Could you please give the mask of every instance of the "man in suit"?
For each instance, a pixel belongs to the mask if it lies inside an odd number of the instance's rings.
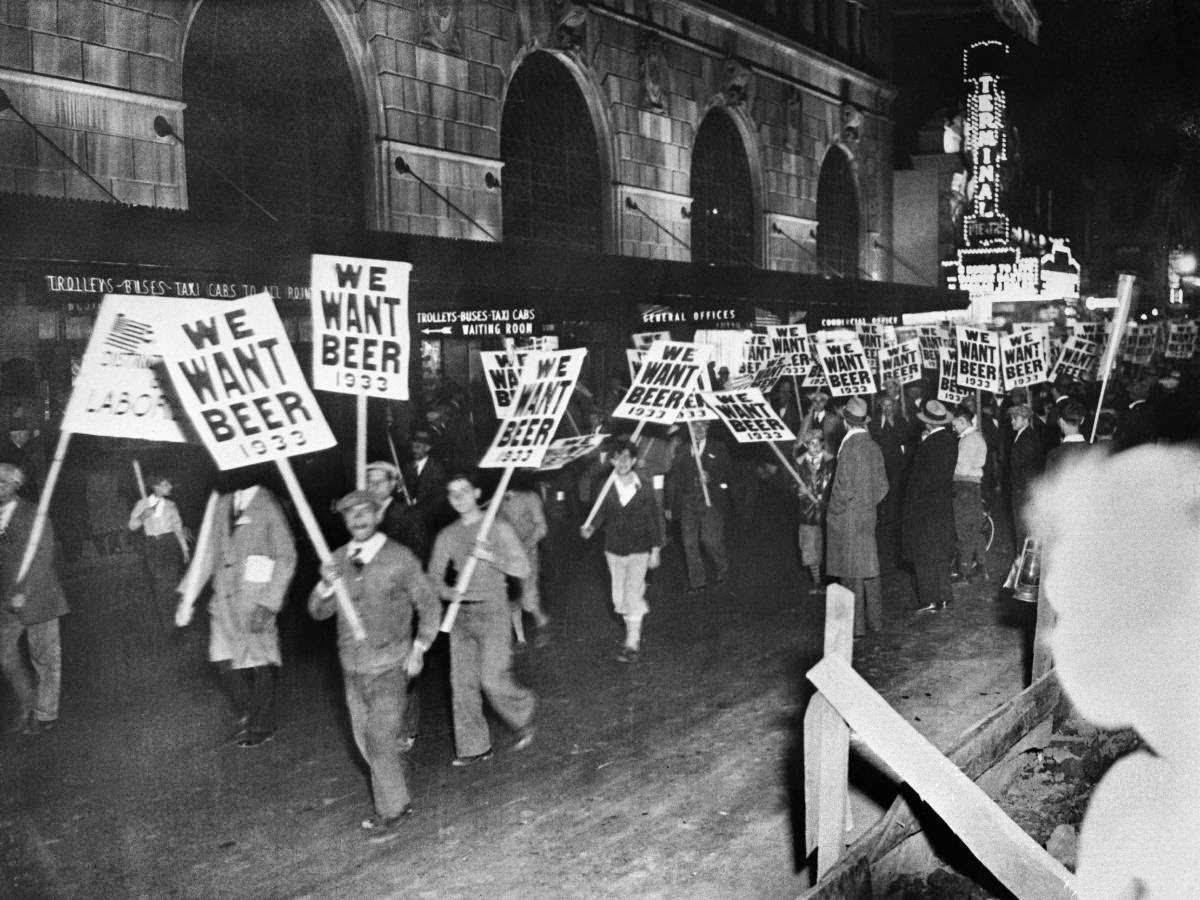
[[[711,559],[716,571],[716,584],[723,584],[728,577],[729,563],[724,537],[725,525],[730,512],[729,487],[731,476],[731,458],[725,445],[718,440],[708,438],[708,422],[698,421],[690,424],[692,441],[679,447],[667,480],[668,508],[670,516],[679,518],[690,589],[697,592],[707,586],[707,576],[702,549]],[[706,486],[709,503],[704,502]]]
[[[902,553],[913,564],[919,602],[924,604],[918,612],[935,612],[943,610],[952,598],[950,567],[956,548],[956,538],[953,505],[953,479],[958,453],[957,440],[950,429],[952,416],[939,400],[925,400],[917,415],[924,429],[915,451],[907,482],[902,519]]]
[[[237,729],[233,739],[241,749],[256,748],[274,737],[276,672],[281,663],[276,617],[281,609],[295,569],[297,555],[294,536],[281,506],[267,488],[253,483],[241,489],[227,491],[219,498],[208,547],[195,549],[201,584],[211,576],[213,590],[209,605],[211,624],[209,658],[218,667],[234,705]]]
[[[414,431],[410,443],[412,459],[404,468],[404,477],[408,493],[426,529],[426,533],[435,535],[454,518],[446,499],[446,475],[443,465],[430,454],[434,439],[428,430]]]
[[[1030,497],[1033,483],[1041,474],[1044,463],[1044,453],[1041,439],[1033,425],[1034,417],[1031,407],[1022,403],[1010,408],[1010,419],[1015,433],[1009,455],[1009,475],[1011,510],[1016,551],[1021,552],[1028,533],[1024,511]]]
[[[1142,444],[1156,442],[1157,432],[1153,411],[1148,401],[1151,391],[1151,382],[1145,378],[1135,381],[1129,388],[1130,401],[1118,416],[1118,425],[1114,440],[1118,451],[1128,449]]]
[[[880,569],[876,537],[877,506],[889,492],[889,485],[882,453],[867,431],[868,407],[861,397],[851,397],[842,411],[848,430],[839,449],[826,519],[826,573],[841,580],[855,595],[854,634],[859,637],[882,627],[882,605],[879,574]]]
[[[416,509],[395,494],[400,482],[400,471],[393,463],[385,461],[374,461],[366,466],[365,488],[375,499],[379,507],[381,519],[379,528],[385,535],[413,552],[423,563],[428,559],[429,543],[424,523]]]
[[[1055,471],[1069,459],[1080,453],[1086,452],[1090,445],[1082,433],[1082,428],[1088,413],[1082,404],[1075,400],[1069,399],[1060,405],[1058,419],[1058,428],[1061,440],[1059,444],[1047,453],[1045,468],[1047,473]]]
[[[414,554],[378,529],[383,513],[373,492],[353,491],[336,504],[352,539],[321,566],[322,578],[309,597],[309,614],[321,621],[339,612],[333,585],[340,576],[367,635],[360,642],[338,615],[338,642],[345,694],[355,742],[370,771],[375,813],[360,823],[364,830],[378,832],[391,830],[412,812],[399,745],[407,698],[406,683],[421,672],[425,653],[437,636],[441,610],[438,598]],[[413,637],[414,616],[418,633]]]
[[[845,425],[842,417],[828,408],[830,393],[824,388],[817,388],[810,394],[810,407],[800,427],[800,432],[819,431],[824,435],[826,451],[835,457],[845,433]]]
[[[68,605],[55,571],[53,527],[47,518],[29,569],[24,578],[17,582],[17,574],[31,534],[35,517],[35,506],[17,496],[25,480],[22,470],[11,463],[0,463],[0,667],[18,700],[18,714],[11,726],[11,731],[34,734],[51,729],[58,720],[61,673],[61,651],[59,617],[69,612]],[[23,634],[26,639],[33,677],[22,656],[19,642]]]
[[[44,454],[41,446],[40,435],[33,423],[27,419],[23,409],[19,407],[11,415],[2,436],[0,436],[0,462],[12,464],[20,469],[24,480],[18,495],[26,500],[36,504],[39,499],[40,490],[45,474]]]

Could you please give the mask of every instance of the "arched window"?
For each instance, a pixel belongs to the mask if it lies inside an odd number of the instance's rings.
[[[269,221],[226,180],[236,184],[288,227],[317,234],[359,229],[363,222],[362,113],[355,94],[346,57],[318,0],[257,0],[253,3],[210,2],[200,6],[188,35],[183,67],[189,207],[200,214],[259,222]]]
[[[853,174],[847,156],[841,149],[834,147],[826,153],[819,177],[817,196],[817,262],[821,273],[854,278],[859,276],[859,209]]]
[[[697,133],[692,158],[691,187],[692,203],[692,259],[697,262],[742,265],[753,265],[753,188],[744,143],[731,117],[723,111],[715,110],[705,117]]]
[[[502,215],[505,241],[601,251],[602,192],[601,167],[596,134],[581,90],[564,66],[547,53],[535,52],[520,65],[509,88],[501,123],[501,155],[503,160]]]

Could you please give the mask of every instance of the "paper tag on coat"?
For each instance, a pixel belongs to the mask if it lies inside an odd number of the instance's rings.
[[[245,559],[244,581],[252,583],[269,583],[272,578],[275,561],[267,556],[259,555],[250,555]]]

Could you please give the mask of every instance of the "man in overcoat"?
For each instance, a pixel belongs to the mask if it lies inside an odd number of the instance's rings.
[[[923,424],[923,432],[917,444],[908,477],[902,517],[902,549],[904,557],[913,564],[921,613],[942,611],[952,598],[950,568],[956,547],[956,538],[953,507],[953,479],[957,458],[957,440],[950,429],[952,415],[939,400],[925,400],[916,415]]]
[[[826,519],[826,571],[829,576],[838,577],[855,595],[854,634],[860,636],[883,627],[876,528],[877,506],[888,493],[889,485],[882,453],[866,429],[869,412],[866,403],[861,397],[853,397],[844,405],[843,416],[848,429],[837,452],[837,460]]]
[[[68,605],[55,571],[54,556],[54,535],[51,523],[46,521],[28,572],[19,583],[16,578],[32,529],[35,517],[35,505],[17,496],[25,480],[22,470],[11,463],[0,463],[0,668],[17,698],[18,713],[9,730],[31,734],[49,730],[58,720],[61,673],[61,651],[59,617],[69,612]],[[21,653],[19,641],[23,634],[26,638],[32,675]]]
[[[1011,408],[1010,415],[1014,437],[1008,457],[1011,510],[1016,552],[1020,553],[1028,533],[1024,511],[1031,495],[1032,484],[1041,473],[1044,465],[1044,454],[1041,439],[1033,426],[1034,416],[1031,407],[1022,403]]]
[[[212,596],[209,602],[211,621],[209,659],[218,666],[234,705],[237,729],[233,739],[241,749],[257,748],[275,736],[275,678],[281,662],[276,616],[280,612],[295,569],[297,555],[294,537],[282,507],[268,489],[258,484],[221,494],[216,506],[214,523],[208,548],[197,548],[200,584],[212,577]]]

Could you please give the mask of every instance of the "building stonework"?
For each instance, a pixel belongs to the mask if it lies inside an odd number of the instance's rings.
[[[822,161],[834,146],[850,157],[861,209],[860,268],[875,277],[890,278],[891,221],[891,87],[879,78],[704,4],[682,0],[601,0],[584,5],[554,0],[439,2],[432,0],[318,0],[345,52],[362,107],[366,222],[377,229],[480,240],[490,239],[393,165],[397,157],[497,237],[503,237],[500,127],[507,87],[521,61],[534,52],[552,53],[570,72],[592,117],[607,197],[600,213],[605,251],[643,257],[689,260],[692,149],[705,114],[729,114],[744,140],[754,192],[758,265],[773,269],[814,272],[817,187]],[[184,138],[183,70],[188,28],[201,0],[13,0],[0,6],[0,84],[19,109],[123,203],[185,209],[187,204],[186,146],[154,134],[153,119],[162,114]],[[0,191],[101,200],[100,191],[19,121],[0,118]],[[849,141],[844,122],[848,107],[862,118]]]

